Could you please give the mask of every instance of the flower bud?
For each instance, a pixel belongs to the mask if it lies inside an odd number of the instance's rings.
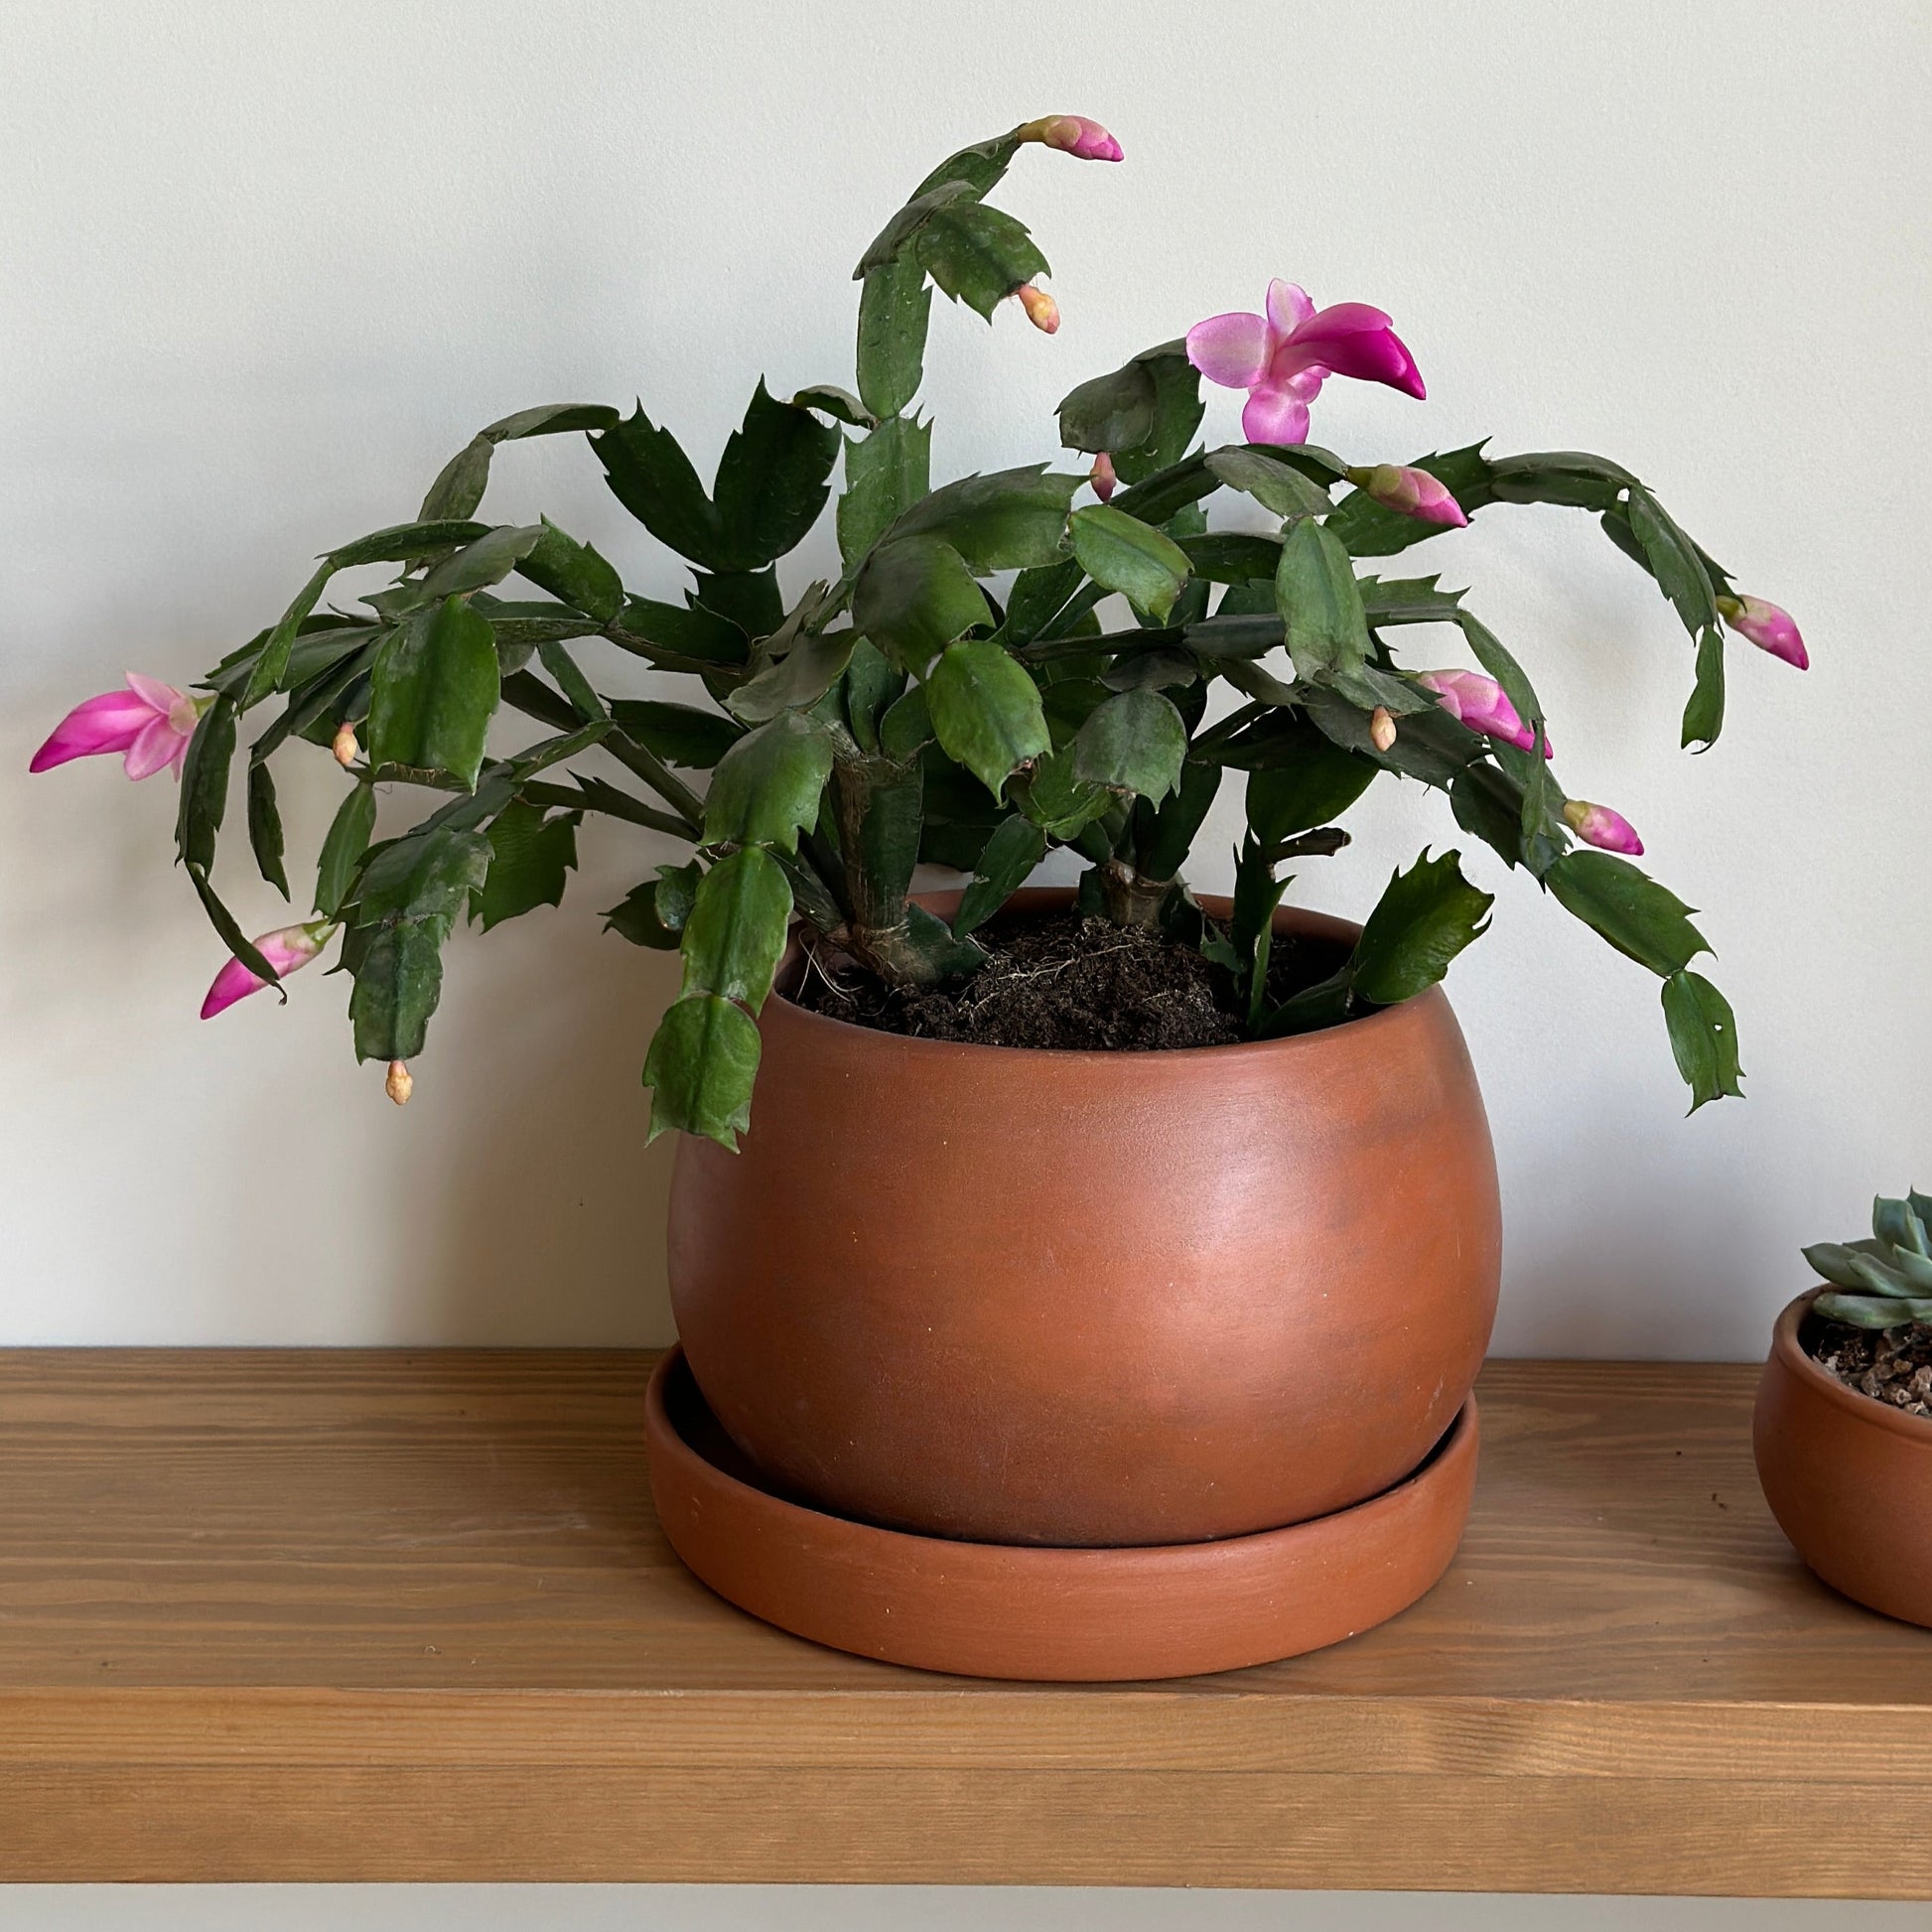
[[[1050,335],[1056,333],[1060,325],[1059,311],[1053,297],[1031,283],[1023,283],[1013,291],[1033,325],[1043,333]]]
[[[1740,598],[1720,597],[1717,608],[1730,626],[1766,652],[1802,670],[1809,667],[1808,653],[1795,621],[1780,608],[1754,596]]]
[[[1377,751],[1386,753],[1395,745],[1398,736],[1395,721],[1386,707],[1377,705],[1371,715],[1369,730],[1371,741]]]
[[[1117,486],[1118,479],[1111,455],[1106,452],[1096,454],[1090,475],[1090,483],[1096,496],[1102,503],[1109,501]]]
[[[352,764],[361,752],[353,725],[345,722],[337,732],[332,742],[332,752],[339,764],[346,768]]]
[[[336,928],[335,920],[319,919],[262,934],[251,942],[281,981],[307,964],[325,947]],[[201,1009],[201,1019],[208,1019],[268,984],[239,959],[230,957],[211,983]]]
[[[1641,856],[1644,848],[1641,840],[1629,822],[1613,809],[1587,801],[1572,799],[1563,808],[1564,819],[1584,842],[1594,847],[1631,856]]]
[[[1394,511],[1427,522],[1452,527],[1464,526],[1468,519],[1452,494],[1435,476],[1417,468],[1384,464],[1365,469],[1357,468],[1348,471],[1348,480],[1364,490],[1373,500]]]
[[[1015,138],[1021,143],[1037,142],[1070,154],[1079,159],[1118,162],[1124,157],[1119,143],[1100,123],[1076,114],[1041,117],[1017,129]]]
[[[388,1063],[385,1081],[385,1094],[395,1105],[400,1106],[407,1104],[413,1091],[413,1078],[405,1060],[395,1059]]]

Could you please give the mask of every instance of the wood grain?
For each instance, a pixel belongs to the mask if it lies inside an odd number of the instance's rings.
[[[820,1650],[752,1621],[711,1595],[676,1564],[649,1512],[639,1427],[647,1354],[591,1352],[0,1351],[0,1880],[684,1879],[1281,1885],[1932,1896],[1932,1634],[1865,1613],[1813,1582],[1768,1519],[1749,1464],[1750,1367],[1494,1363],[1483,1374],[1484,1463],[1468,1540],[1443,1585],[1395,1622],[1314,1657],[1176,1685],[1040,1688],[932,1677]],[[1883,1857],[1868,1856],[1870,1818],[1887,1819]]]

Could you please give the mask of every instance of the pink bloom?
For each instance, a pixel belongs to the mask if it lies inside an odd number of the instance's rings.
[[[1039,142],[1084,160],[1119,162],[1124,157],[1118,141],[1098,122],[1079,115],[1044,116],[1016,130],[1020,142]]]
[[[1362,487],[1373,500],[1395,511],[1423,521],[1453,527],[1465,526],[1468,519],[1452,494],[1437,478],[1418,468],[1383,464],[1366,470],[1350,470],[1348,479]]]
[[[1303,289],[1277,279],[1269,285],[1265,315],[1234,313],[1213,317],[1195,326],[1186,337],[1187,357],[1196,369],[1216,384],[1250,391],[1242,420],[1244,435],[1255,443],[1299,443],[1307,439],[1310,405],[1330,373],[1383,382],[1421,399],[1426,392],[1412,355],[1393,333],[1388,315],[1367,305],[1348,302],[1317,311]]]
[[[1582,800],[1571,800],[1564,806],[1563,817],[1583,841],[1591,846],[1632,856],[1641,856],[1645,850],[1642,841],[1628,821],[1610,807]]]
[[[1525,751],[1534,750],[1535,734],[1527,727],[1497,681],[1481,673],[1452,670],[1419,673],[1418,682],[1438,695],[1440,705],[1468,728],[1512,744]],[[1546,727],[1544,738],[1545,758],[1552,756]]]
[[[1740,599],[1723,598],[1719,599],[1719,610],[1728,623],[1758,647],[1801,670],[1808,668],[1808,653],[1795,621],[1780,608],[1752,595]]]
[[[30,762],[30,771],[39,772],[81,757],[123,752],[126,776],[137,781],[172,766],[177,774],[199,718],[207,703],[144,675],[130,672],[126,678],[127,690],[106,693],[83,702],[64,718]]]
[[[1023,283],[1013,291],[1033,325],[1043,333],[1050,335],[1057,332],[1061,319],[1053,296],[1029,283]]]
[[[335,922],[325,919],[279,929],[258,937],[252,942],[280,978],[285,978],[318,955],[335,929]],[[202,1005],[201,1017],[207,1020],[267,984],[238,959],[231,957],[218,972]]]
[[[1109,501],[1117,486],[1118,477],[1111,455],[1105,451],[1095,456],[1090,476],[1090,483],[1096,496],[1103,503]]]

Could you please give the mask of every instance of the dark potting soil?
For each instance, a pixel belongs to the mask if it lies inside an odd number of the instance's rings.
[[[789,997],[810,1011],[881,1031],[947,1041],[1029,1048],[1135,1051],[1234,1044],[1242,1037],[1232,976],[1192,948],[1172,943],[1155,930],[1119,926],[1106,919],[1068,912],[991,922],[974,935],[989,957],[971,978],[931,988],[890,988],[822,945],[810,956],[802,980]],[[1338,961],[1333,949],[1315,942],[1278,938],[1271,958],[1270,995],[1275,1002],[1325,976]]]
[[[1932,1418],[1932,1324],[1916,1323],[1884,1330],[1864,1329],[1813,1316],[1805,1325],[1800,1338],[1815,1360],[1854,1390],[1913,1415]]]

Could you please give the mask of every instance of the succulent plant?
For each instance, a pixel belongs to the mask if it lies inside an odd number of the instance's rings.
[[[1916,1321],[1932,1321],[1932,1199],[1912,1189],[1903,1199],[1876,1197],[1872,1213],[1873,1236],[1847,1244],[1823,1243],[1804,1248],[1805,1259],[1832,1287],[1819,1295],[1814,1306],[1820,1314],[1861,1328],[1885,1329]]]

